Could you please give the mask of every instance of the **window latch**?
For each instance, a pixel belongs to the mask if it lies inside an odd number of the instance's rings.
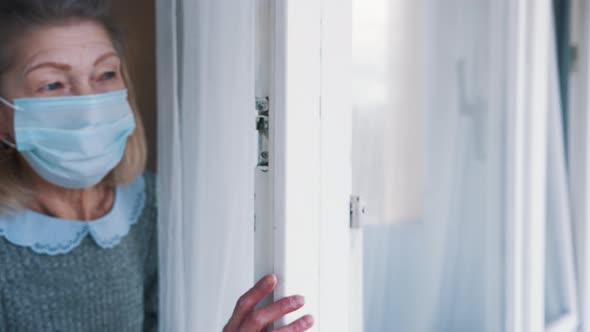
[[[256,129],[258,132],[258,161],[257,168],[264,172],[268,172],[269,164],[269,135],[270,129],[269,120],[270,102],[269,97],[256,97],[256,108],[257,112],[256,121]]]

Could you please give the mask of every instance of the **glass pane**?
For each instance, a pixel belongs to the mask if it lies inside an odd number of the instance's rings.
[[[367,209],[367,218],[372,223],[395,223],[415,221],[422,213],[422,204],[425,158],[425,145],[424,80],[425,59],[421,41],[418,37],[422,29],[420,7],[415,2],[382,0],[356,1],[354,11],[356,27],[354,34],[355,79],[353,85],[356,93],[353,97],[356,108],[353,131],[356,138],[353,142],[355,155],[354,172],[363,179],[354,182],[354,192],[363,196]]]
[[[497,332],[503,330],[504,314],[504,209],[505,105],[504,86],[507,73],[503,64],[507,38],[506,17],[500,7],[504,1],[466,0],[437,1],[433,0],[353,0],[354,111],[353,187],[366,203],[368,225],[364,229],[364,271],[365,331],[482,331]]]

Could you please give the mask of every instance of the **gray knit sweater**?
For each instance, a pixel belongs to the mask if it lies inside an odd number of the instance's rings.
[[[52,256],[35,252],[29,247],[16,245],[0,235],[0,332],[93,332],[157,331],[158,292],[157,285],[157,217],[154,175],[145,174],[145,204],[139,218],[126,235],[112,249],[100,247],[92,236],[88,233],[75,248],[66,253]]]

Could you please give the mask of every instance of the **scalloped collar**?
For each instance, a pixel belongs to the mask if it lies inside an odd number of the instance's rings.
[[[12,215],[0,215],[0,236],[16,245],[31,248],[35,253],[53,255],[65,254],[77,247],[88,234],[93,238],[97,245],[105,249],[115,247],[128,233],[132,225],[136,224],[142,212],[145,204],[145,179],[140,175],[133,183],[125,186],[117,186],[116,191],[115,201],[111,210],[101,218],[90,222],[84,221],[60,219],[44,215],[31,210],[22,210]]]

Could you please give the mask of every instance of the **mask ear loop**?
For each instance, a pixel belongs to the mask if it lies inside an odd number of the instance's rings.
[[[5,99],[1,97],[0,98],[0,103],[2,103],[9,107],[14,109],[15,110],[22,110],[22,108],[12,104]],[[0,140],[1,144],[2,143],[10,148],[17,150],[17,145],[3,138]]]
[[[1,139],[3,140],[0,140],[1,143],[2,141],[2,143],[10,148],[15,149],[17,148],[15,144],[12,143],[5,139]]]

